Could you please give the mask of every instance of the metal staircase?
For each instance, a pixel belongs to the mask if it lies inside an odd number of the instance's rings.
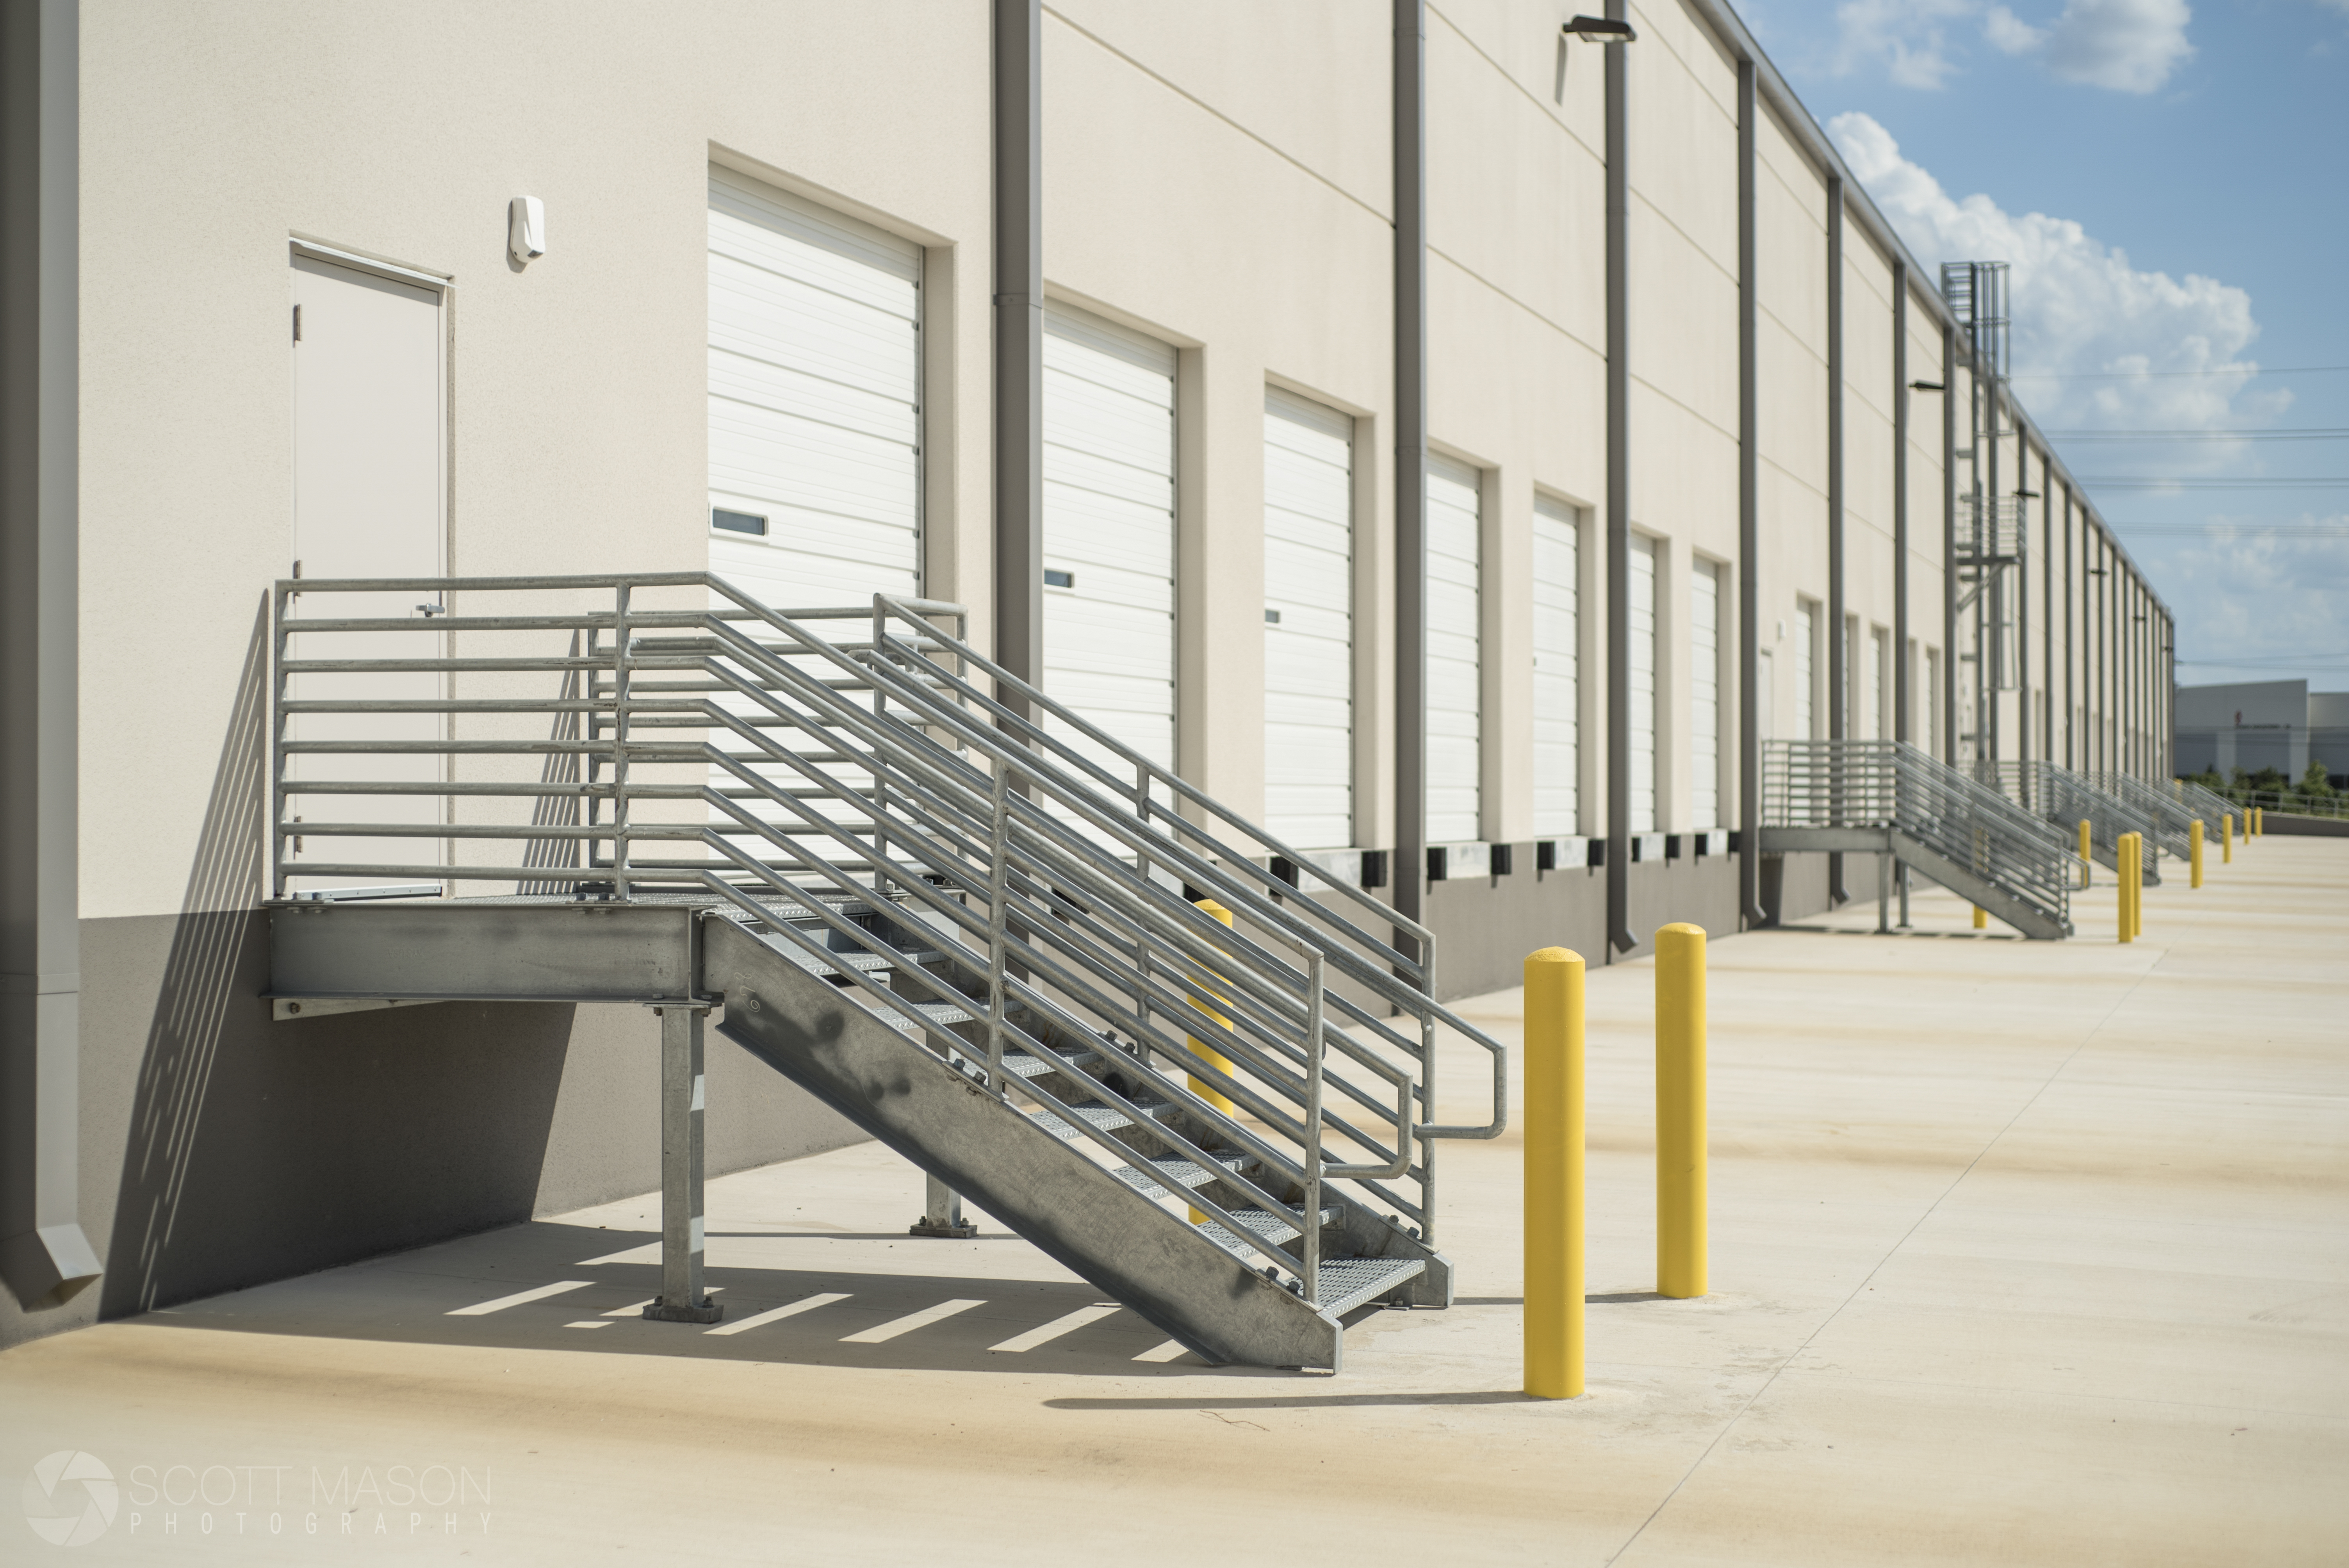
[[[1316,880],[1304,857],[986,658],[963,639],[960,606],[882,596],[866,607],[772,611],[709,574],[279,583],[276,593],[272,997],[278,1016],[452,999],[642,1002],[663,1015],[664,1292],[647,1315],[710,1320],[700,1280],[700,1019],[722,1009],[719,1031],[1210,1361],[1337,1368],[1346,1314],[1373,1303],[1448,1306],[1452,1267],[1435,1247],[1437,1142],[1496,1137],[1506,1119],[1504,1048],[1434,1002],[1434,938],[1360,889]],[[1442,1040],[1490,1058],[1490,1120],[1438,1125],[1435,1072]],[[338,594],[431,596],[418,618],[307,614]]]
[[[1765,852],[1814,851],[1872,852],[1890,858],[1974,903],[2033,940],[2056,940],[2072,934],[2067,895],[2076,876],[2075,842],[1997,790],[1905,742],[1862,740],[1773,740],[1764,743],[1762,850]]]
[[[2167,788],[2130,774],[2106,771],[2086,775],[2096,785],[2143,813],[2150,824],[2146,843],[2183,862],[2190,855],[2191,823],[2202,820],[2206,833],[2215,835],[2220,830],[2221,817],[2230,809],[2203,787],[2174,779]]]
[[[2146,885],[2159,885],[2158,856],[2164,850],[2182,859],[2188,851],[2182,820],[2174,835],[2166,833],[2164,814],[2112,788],[2110,775],[2089,776],[2044,760],[1984,759],[1971,765],[1974,776],[2070,837],[2076,851],[2078,823],[2089,822],[2091,854],[2096,863],[2119,875],[2119,837],[2132,831],[2140,833],[2147,849],[2141,870]]]

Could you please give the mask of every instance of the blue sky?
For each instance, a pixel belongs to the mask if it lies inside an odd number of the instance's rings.
[[[2178,615],[2181,684],[2306,676],[2313,689],[2349,689],[2349,0],[1847,0],[1839,5],[1750,0],[1740,12],[1919,258],[2011,261],[2014,390],[2078,476],[2091,483],[2099,508]]]

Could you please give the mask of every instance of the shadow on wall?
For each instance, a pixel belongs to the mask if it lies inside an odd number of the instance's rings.
[[[530,1217],[573,1026],[572,1006],[453,1004],[273,1024],[265,1000],[268,932],[264,883],[268,628],[265,602],[255,620],[179,914],[86,922],[85,967],[130,1003],[153,994],[133,1096],[99,1312],[111,1317]],[[125,1047],[138,1026],[129,1016],[85,1014],[85,1050],[95,1055]]]

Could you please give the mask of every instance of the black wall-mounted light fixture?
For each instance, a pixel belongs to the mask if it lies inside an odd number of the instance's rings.
[[[1930,381],[1916,380],[1909,383],[1909,387],[1912,390],[1940,393],[1947,390],[1945,383]]]
[[[1637,34],[1628,22],[1578,15],[1563,25],[1562,31],[1567,35],[1590,42],[1603,44],[1624,44],[1637,41]]]

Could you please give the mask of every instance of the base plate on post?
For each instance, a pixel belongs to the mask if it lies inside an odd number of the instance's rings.
[[[706,1299],[698,1305],[672,1305],[657,1301],[647,1304],[643,1309],[643,1317],[657,1321],[709,1324],[719,1321],[724,1315],[724,1305]]]
[[[912,1236],[943,1239],[974,1239],[978,1233],[975,1222],[964,1220],[957,1220],[940,1223],[926,1217],[909,1227],[907,1233]]]

